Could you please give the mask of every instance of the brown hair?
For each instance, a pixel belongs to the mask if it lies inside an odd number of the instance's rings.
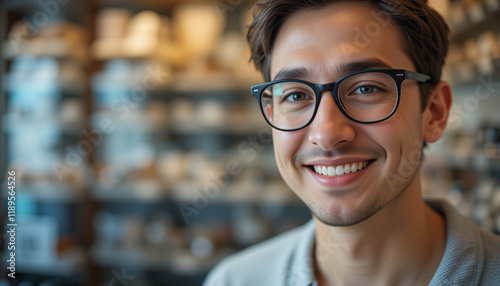
[[[382,14],[389,16],[400,29],[403,43],[403,49],[410,58],[415,66],[417,71],[431,76],[430,84],[420,84],[422,111],[425,107],[428,97],[434,85],[440,81],[442,69],[447,54],[449,42],[449,29],[446,23],[439,13],[428,5],[426,0],[366,0],[361,2],[374,4]],[[276,36],[283,23],[293,14],[302,10],[320,9],[332,3],[339,2],[346,0],[262,0],[254,6],[254,19],[248,30],[247,37],[251,50],[251,60],[263,75],[266,81],[270,81],[270,70],[271,54]]]

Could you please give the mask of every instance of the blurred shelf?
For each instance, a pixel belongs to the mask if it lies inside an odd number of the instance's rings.
[[[18,196],[21,192],[23,195],[27,195],[40,202],[51,203],[60,203],[65,204],[82,203],[84,200],[84,189],[71,186],[62,185],[58,184],[30,185],[22,185],[18,184],[15,189]],[[4,185],[8,185],[5,182]]]
[[[238,77],[228,72],[215,72],[204,74],[176,73],[173,75],[171,83],[169,87],[173,92],[193,93],[201,95],[217,92],[225,93],[229,92],[233,93],[236,91],[245,92],[251,98],[250,86],[260,83],[255,78],[247,79],[243,77]]]
[[[27,78],[20,82],[16,82],[12,80],[10,74],[4,74],[3,78],[4,84],[3,88],[5,92],[20,92],[40,94],[53,94],[68,95],[73,97],[80,96],[85,92],[86,88],[86,83],[83,81],[68,81],[59,79],[55,80],[56,81],[43,79],[41,80],[33,78]]]
[[[178,250],[170,254],[153,251],[149,251],[142,249],[117,249],[94,246],[91,250],[91,256],[93,261],[98,265],[102,267],[132,267],[138,269],[153,271],[166,271],[180,275],[204,275],[219,261],[224,257],[233,252],[232,250],[219,251],[212,257],[204,259],[195,258],[188,250]]]
[[[91,197],[96,201],[108,203],[130,203],[155,204],[163,203],[167,200],[166,191],[159,185],[149,185],[148,188],[141,187],[140,183],[134,186],[128,185],[122,185],[114,187],[104,187],[97,185],[91,188]]]
[[[207,125],[209,124],[202,122],[198,121],[180,122],[173,122],[169,125],[168,130],[178,135],[208,134],[212,134],[216,136],[221,134],[246,135],[256,134],[263,129],[267,129],[269,127],[261,122],[252,122],[252,120],[244,120],[244,122],[233,122],[229,120],[225,121],[220,123]]]
[[[441,161],[444,166],[452,169],[463,170],[488,171],[495,170],[500,170],[500,157],[489,157],[482,155],[476,155],[474,156],[444,156]]]
[[[79,274],[85,271],[85,254],[83,248],[77,248],[63,252],[55,259],[46,259],[48,258],[41,259],[26,257],[16,257],[16,269],[19,273],[43,275],[57,276],[62,277],[68,277]]]
[[[231,184],[227,187],[218,189],[217,191],[204,189],[203,186],[189,182],[179,184],[172,188],[171,195],[171,200],[177,203],[182,203],[191,204],[195,201],[199,200],[199,196],[203,196],[209,203],[226,204],[256,204],[260,205],[271,204],[289,206],[300,205],[300,201],[288,187],[283,183],[279,181],[277,182],[272,182],[262,185],[249,186],[236,183]]]
[[[83,131],[85,127],[83,123],[79,124],[66,124],[60,121],[58,117],[52,118],[36,119],[32,119],[20,118],[12,114],[7,113],[3,116],[2,125],[2,130],[6,133],[10,134],[19,132],[23,132],[27,126],[32,126],[56,128],[62,135],[81,136]]]
[[[122,267],[135,267],[143,269],[155,269],[160,271],[169,269],[168,265],[172,258],[168,255],[159,252],[153,253],[147,253],[142,249],[130,250],[132,249],[103,248],[103,247],[95,246],[91,248],[91,258],[98,265],[106,267],[115,267],[118,265]]]
[[[2,58],[6,60],[12,60],[15,58],[24,54],[37,57],[49,57],[58,60],[76,60],[79,64],[86,65],[88,58],[88,56],[84,47],[78,47],[72,46],[63,39],[52,39],[49,41],[42,41],[36,42],[25,40],[27,41],[21,44],[14,44],[13,42],[6,40],[2,43]],[[15,46],[19,45],[19,47]]]
[[[474,38],[478,36],[480,32],[487,30],[494,30],[494,32],[500,32],[500,9],[490,12],[485,9],[485,15],[484,19],[476,23],[471,23],[470,19],[467,24],[463,26],[452,29],[452,34],[451,41],[457,43],[463,42],[470,38]]]
[[[177,184],[167,189],[149,187],[149,191],[145,188],[138,185],[134,186],[126,185],[104,188],[97,185],[91,188],[91,195],[94,200],[105,203],[129,203],[152,204],[160,204],[170,202],[191,204],[198,199],[201,194],[207,202],[219,204],[259,204],[263,205],[268,204],[283,205],[287,206],[300,205],[300,201],[286,185],[280,181],[275,182],[270,182],[261,186],[243,186],[240,184],[234,184],[215,190],[204,190],[203,186],[190,182],[185,182]]]
[[[198,135],[207,134],[216,136],[225,134],[230,135],[249,135],[258,133],[264,129],[266,130],[270,129],[263,119],[252,117],[247,115],[243,118],[236,120],[227,119],[217,120],[217,122],[210,122],[201,118],[189,119],[189,121],[168,120],[164,124],[158,123],[154,123],[148,119],[147,115],[142,113],[134,114],[130,113],[126,116],[120,116],[117,112],[109,111],[96,111],[91,116],[91,120],[93,128],[99,128],[101,122],[110,120],[115,128],[125,130],[131,130],[134,128],[145,130],[152,133],[173,133],[177,135]]]
[[[452,91],[459,91],[463,89],[472,89],[471,93],[477,93],[477,87],[483,86],[485,91],[489,91],[491,95],[496,96],[500,95],[500,90],[498,87],[498,82],[500,82],[500,58],[492,60],[493,72],[489,74],[483,74],[479,71],[477,67],[473,67],[473,75],[470,80],[457,80],[458,75],[455,75],[451,80],[451,85]],[[458,74],[458,70],[454,70],[453,72]],[[482,89],[481,92],[485,92]],[[478,95],[476,94],[476,98]]]

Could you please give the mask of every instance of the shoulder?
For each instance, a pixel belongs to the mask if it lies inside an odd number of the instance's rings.
[[[483,230],[480,231],[480,236],[482,240],[484,248],[484,263],[481,280],[481,285],[494,285],[494,283],[499,283],[500,279],[500,236],[494,234]]]
[[[436,273],[436,283],[431,285],[497,285],[500,280],[500,236],[494,234],[478,227],[468,218],[462,215],[448,202],[444,200],[431,200],[427,199],[426,203],[445,217],[447,230],[447,238],[446,247],[442,261]]]
[[[205,286],[226,285],[236,286],[241,285],[282,285],[293,253],[296,248],[298,243],[304,236],[312,231],[313,226],[312,221],[300,227],[276,236],[270,239],[245,249],[237,253],[223,259],[208,275],[203,285]]]

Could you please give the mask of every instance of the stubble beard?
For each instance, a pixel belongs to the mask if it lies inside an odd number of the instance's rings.
[[[391,182],[387,179],[370,186],[364,192],[369,195],[364,197],[354,210],[331,210],[327,203],[323,206],[309,196],[303,201],[314,216],[321,222],[329,226],[340,227],[346,227],[359,224],[367,220],[376,214],[381,210],[387,207],[395,207],[400,198],[404,195],[410,185],[417,175],[420,166],[416,165],[409,176],[400,176],[405,179],[395,182]],[[334,199],[342,200],[344,196],[342,192],[336,192]],[[397,183],[397,185],[390,186],[391,183]]]

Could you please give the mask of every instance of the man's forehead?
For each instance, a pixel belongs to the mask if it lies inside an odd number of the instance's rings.
[[[303,67],[311,72],[315,69],[307,66],[311,64],[315,66],[322,65],[328,67],[340,75],[345,74],[345,70],[352,67],[354,63],[364,61],[378,61],[380,62],[371,66],[383,68],[391,65],[384,55],[388,52],[402,54],[403,52],[398,30],[391,20],[382,17],[378,18],[374,15],[374,11],[378,12],[377,8],[372,5],[362,4],[357,1],[353,3],[341,3],[331,4],[321,9],[297,12],[284,22],[276,38],[271,56],[271,78],[277,78],[279,72],[285,69],[299,69]]]

